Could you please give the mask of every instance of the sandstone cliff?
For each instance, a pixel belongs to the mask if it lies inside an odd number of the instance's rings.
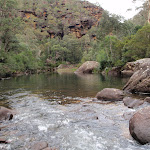
[[[93,27],[99,26],[98,25],[102,15],[103,9],[100,7],[90,3],[86,1],[80,1],[72,0],[74,1],[64,0],[54,0],[54,2],[49,2],[45,0],[44,2],[43,0],[43,5],[38,5],[38,1],[37,0],[37,4],[32,3],[32,7],[30,2],[30,7],[24,8],[26,9],[22,8],[20,11],[20,14],[23,18],[26,23],[30,23],[35,29],[40,29],[40,32],[44,32],[46,33],[48,37],[53,38],[57,36],[61,37],[62,39],[64,35],[73,34],[78,38],[80,38],[84,35]],[[96,37],[95,33],[91,34],[91,38],[95,39]]]

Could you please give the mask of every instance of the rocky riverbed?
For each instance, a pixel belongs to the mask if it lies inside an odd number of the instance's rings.
[[[7,80],[2,80],[0,88],[0,104],[6,107],[17,110],[16,116],[15,114],[12,120],[6,120],[1,123],[1,139],[6,142],[0,144],[0,148],[8,150],[14,149],[19,150],[36,148],[36,145],[41,145],[43,148],[55,150],[74,149],[80,150],[81,149],[105,150],[110,149],[115,150],[119,150],[123,149],[128,150],[130,149],[135,150],[146,150],[150,148],[149,145],[141,145],[133,139],[129,132],[129,121],[135,112],[146,106],[150,106],[148,102],[145,102],[141,105],[132,109],[124,105],[123,101],[105,101],[94,99],[92,98],[96,96],[96,93],[107,87],[114,87],[120,89],[128,81],[121,78],[101,76],[99,75],[84,75],[66,74],[56,74],[46,75],[43,74],[39,75],[35,75],[18,77]],[[144,99],[142,96],[137,98]]]

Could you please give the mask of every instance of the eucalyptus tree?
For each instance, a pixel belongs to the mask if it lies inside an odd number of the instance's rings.
[[[15,34],[17,33],[21,23],[21,21],[19,17],[17,17],[17,4],[16,0],[0,0],[0,39],[1,49],[2,49],[6,52],[11,51],[9,50],[15,49],[16,44],[15,43],[17,42],[15,38]]]
[[[132,0],[132,2],[134,2],[141,1],[146,3],[148,8],[148,12],[147,15],[148,13],[147,18],[147,22],[150,23],[150,0],[143,0],[145,1],[141,0]]]

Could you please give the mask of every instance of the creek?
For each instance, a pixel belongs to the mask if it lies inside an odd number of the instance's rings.
[[[44,74],[24,76],[12,78],[8,80],[4,80],[0,81],[0,106],[8,107],[17,111],[17,113],[11,121],[4,121],[0,126],[7,126],[0,131],[0,137],[6,137],[10,144],[0,144],[0,149],[7,150],[30,150],[31,145],[37,141],[46,141],[52,149],[63,150],[145,150],[150,149],[150,145],[140,145],[134,140],[132,138],[129,133],[129,120],[125,118],[125,114],[135,113],[136,109],[129,109],[121,102],[110,103],[99,101],[93,101],[93,99],[97,93],[104,88],[111,87],[121,89],[128,80],[122,78],[103,76],[99,74],[87,75],[76,75],[71,73],[69,74]]]

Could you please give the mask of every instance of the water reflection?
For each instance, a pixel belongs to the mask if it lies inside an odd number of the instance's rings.
[[[97,92],[103,89],[103,88],[110,87],[122,88],[126,81],[122,80],[121,78],[117,78],[113,77],[103,76],[99,74],[89,75],[85,75],[65,74],[41,74],[39,75],[34,75],[18,77],[7,80],[1,81],[0,84],[1,93],[9,90],[22,89],[26,90],[31,91],[34,93],[42,92],[44,93],[48,91],[51,92],[57,92],[59,96],[59,94],[67,96],[91,97],[95,96]]]

